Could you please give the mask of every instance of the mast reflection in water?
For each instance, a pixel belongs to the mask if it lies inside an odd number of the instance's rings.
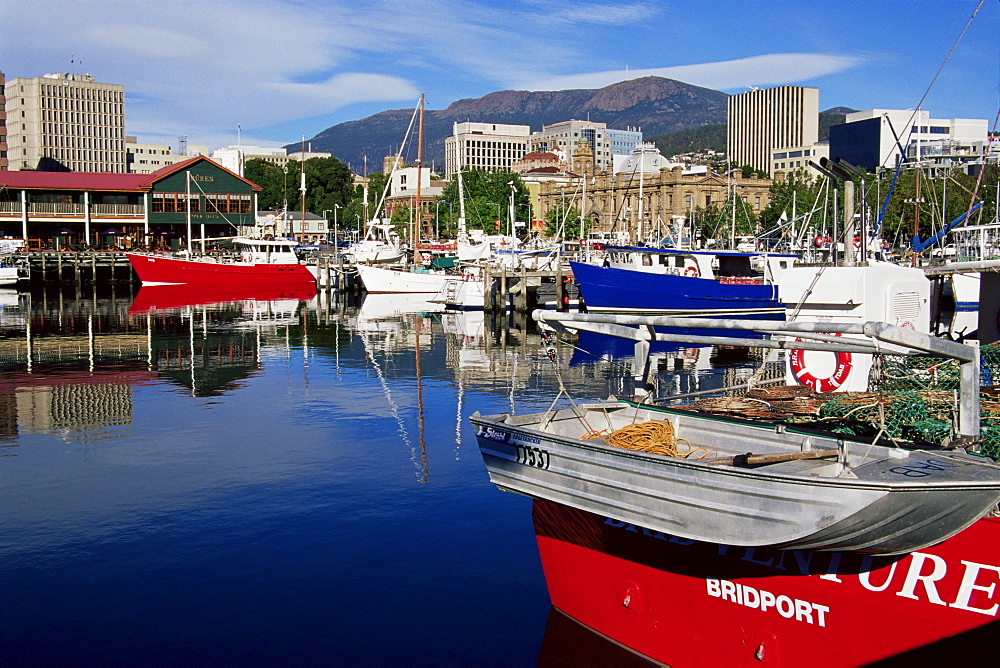
[[[133,299],[20,294],[5,300],[0,315],[0,469],[3,527],[0,537],[0,641],[4,662],[13,665],[67,664],[298,663],[388,665],[533,665],[560,647],[539,565],[528,498],[498,493],[488,480],[466,414],[543,411],[559,390],[559,380],[538,336],[519,326],[496,328],[479,313],[434,313],[435,305],[371,295],[359,305],[332,301],[324,294],[279,294],[228,302],[232,295],[191,295],[187,306],[175,295],[143,289]],[[557,344],[561,380],[575,397],[590,398],[627,391],[631,366],[595,344],[592,352]],[[660,363],[668,383],[725,383],[708,367],[706,351],[691,348]]]

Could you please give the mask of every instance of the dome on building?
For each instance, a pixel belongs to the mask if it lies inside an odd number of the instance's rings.
[[[653,143],[641,143],[636,145],[631,154],[625,160],[618,171],[622,173],[639,173],[641,164],[641,171],[645,174],[658,174],[661,168],[671,168],[676,165],[663,157]]]

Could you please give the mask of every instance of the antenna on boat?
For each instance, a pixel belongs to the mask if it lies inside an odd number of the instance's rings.
[[[305,141],[303,135],[302,140],[300,158],[300,176],[301,182],[300,186],[301,198],[301,220],[299,240],[301,243],[304,239],[305,231],[306,191],[306,182],[304,169],[305,157]]]

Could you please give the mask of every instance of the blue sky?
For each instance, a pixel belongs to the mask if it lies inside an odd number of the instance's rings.
[[[9,78],[71,71],[89,73],[97,80],[126,86],[126,131],[146,141],[176,146],[179,137],[214,148],[237,143],[279,145],[307,139],[329,126],[389,109],[413,108],[422,92],[428,109],[443,109],[454,101],[505,89],[552,90],[600,87],[632,77],[658,75],[729,93],[787,84],[819,87],[821,110],[833,107],[908,109],[916,106],[931,86],[922,108],[939,118],[995,118],[1000,102],[1000,2],[993,0],[915,0],[772,0],[621,0],[405,0],[0,0],[7,27],[0,45],[0,68]],[[934,80],[960,35],[962,40]]]

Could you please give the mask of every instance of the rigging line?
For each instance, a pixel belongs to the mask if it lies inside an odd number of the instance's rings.
[[[992,132],[989,133],[989,137],[983,154],[983,165],[979,172],[975,186],[970,198],[969,205],[967,210],[965,224],[967,225],[972,214],[973,207],[986,170],[987,158],[989,156],[991,147],[996,135],[998,121],[1000,121],[1000,108],[998,108],[997,116],[995,118]]]
[[[979,0],[978,4],[944,60],[918,103],[913,116],[911,116],[911,123],[916,114],[916,111],[922,107],[923,103],[929,94],[931,89],[966,33],[972,22],[976,17],[985,0]]]
[[[397,424],[398,431],[406,447],[410,450],[411,460],[415,466],[419,466],[417,462],[417,452],[411,441],[398,405],[392,396],[392,392],[379,363],[376,359],[367,333],[362,333],[361,338],[367,359],[371,362],[384,393],[391,414]],[[417,473],[418,480],[421,474]]]
[[[419,107],[419,101],[417,107],[415,107],[401,145],[400,149],[397,153],[390,173],[396,169],[399,165],[402,153],[412,132],[413,126],[418,115]],[[377,205],[374,212],[373,219],[378,217],[378,213],[382,208],[387,197],[391,184],[391,180],[387,178],[380,200]]]
[[[978,4],[958,37],[952,46],[947,55],[922,96],[914,110],[907,124],[910,129],[908,134],[912,134],[912,124],[915,117],[918,112],[922,107],[933,86],[960,43],[972,22],[976,17],[985,0],[979,0]],[[875,227],[876,231],[880,229],[886,207],[888,206],[889,197],[893,191],[905,151],[900,147],[902,155],[900,161],[896,168],[896,172],[894,177],[878,220]],[[893,133],[898,147],[900,143],[898,138],[893,130]],[[892,129],[891,121],[889,121],[890,129]]]
[[[629,195],[635,176],[639,169],[640,164],[637,162],[631,173],[623,195],[621,204],[619,207],[611,226],[611,231],[613,234],[616,230],[618,222],[621,218],[621,215],[625,208],[626,199]]]
[[[213,199],[209,198],[207,193],[202,189],[198,181],[194,181],[195,185],[198,189],[205,197],[206,201],[209,202],[219,215],[221,215],[226,221],[233,229],[239,229],[239,227],[232,222],[228,218],[218,207]]]

